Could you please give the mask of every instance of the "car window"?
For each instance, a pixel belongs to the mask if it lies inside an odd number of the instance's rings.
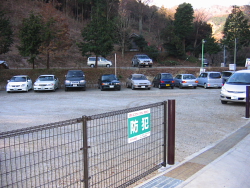
[[[103,75],[102,77],[102,81],[110,81],[118,79],[114,76],[116,75]]]
[[[142,75],[134,75],[132,78],[132,80],[146,80],[147,79],[146,76]]]
[[[219,73],[210,73],[209,76],[211,78],[221,78],[221,74]]]
[[[89,57],[89,61],[95,61],[97,59],[94,57]]]
[[[232,74],[232,72],[222,72],[222,76],[225,77],[230,77]]]
[[[26,81],[26,77],[12,77],[10,81],[11,82],[25,82]]]
[[[67,75],[67,77],[83,77],[84,76],[82,71],[69,71]]]
[[[183,79],[196,79],[194,75],[183,75]]]
[[[150,58],[146,55],[141,55],[137,56],[139,59],[148,59]]]
[[[232,83],[241,84],[245,85],[243,84],[250,84],[250,73],[235,73],[229,78],[227,83]]]
[[[172,79],[173,78],[172,75],[168,74],[162,74],[162,79]]]
[[[38,79],[38,80],[43,81],[52,81],[53,80],[53,76],[40,76]]]

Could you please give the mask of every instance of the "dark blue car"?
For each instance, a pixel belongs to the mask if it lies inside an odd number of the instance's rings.
[[[158,87],[159,89],[164,88],[168,88],[169,86],[172,90],[174,87],[174,79],[172,75],[173,74],[167,73],[160,73],[156,75],[153,80],[153,87]]]

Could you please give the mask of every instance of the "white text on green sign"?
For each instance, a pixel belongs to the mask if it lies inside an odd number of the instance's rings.
[[[146,137],[150,136],[150,109],[146,109],[142,110],[129,113],[128,114],[128,143],[130,143],[141,139]]]

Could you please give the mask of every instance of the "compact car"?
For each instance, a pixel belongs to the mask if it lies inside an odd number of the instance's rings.
[[[220,95],[220,99],[222,104],[226,104],[228,102],[246,102],[246,87],[249,86],[250,86],[250,70],[239,70],[241,71],[236,71],[235,73],[231,75],[227,81],[223,86],[221,89]]]
[[[104,74],[103,76],[102,74],[98,80],[98,89],[101,89],[101,91],[110,89],[121,90],[121,87],[119,79],[115,76],[117,75],[111,74]]]
[[[148,81],[148,78],[143,74],[132,74],[127,78],[126,83],[126,87],[128,88],[132,88],[132,90],[139,88],[144,89],[146,89],[150,90],[151,88],[151,83],[149,79]]]
[[[195,89],[196,89],[196,88],[198,84],[197,78],[192,74],[178,74],[174,79],[174,83],[176,87],[179,87],[180,89],[184,87],[191,87]]]
[[[36,92],[37,91],[54,91],[59,88],[59,79],[54,75],[40,75],[35,82],[33,86],[33,90]]]
[[[172,75],[173,74],[167,73],[160,73],[158,74],[154,77],[154,78],[152,82],[153,86],[154,87],[158,87],[159,89],[164,88],[168,88],[169,86],[172,90],[174,87],[174,79]]]
[[[16,75],[18,76],[13,76],[9,81],[8,79],[8,83],[6,87],[6,90],[9,94],[9,92],[20,91],[25,91],[27,92],[32,89],[32,81],[30,77],[26,75]]]

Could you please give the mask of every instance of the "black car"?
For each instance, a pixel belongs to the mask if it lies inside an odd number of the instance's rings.
[[[174,79],[172,75],[173,74],[167,73],[160,73],[156,75],[153,80],[153,87],[158,87],[159,89],[164,88],[171,87],[173,90],[174,86]]]
[[[101,76],[98,80],[98,89],[101,89],[101,91],[108,89],[122,90],[121,89],[121,87],[120,82],[116,76],[117,75],[111,74],[105,74]]]
[[[79,88],[85,91],[86,89],[86,82],[84,72],[81,70],[69,70],[66,76],[64,77],[66,77],[65,82],[65,91],[68,91],[69,88]]]

